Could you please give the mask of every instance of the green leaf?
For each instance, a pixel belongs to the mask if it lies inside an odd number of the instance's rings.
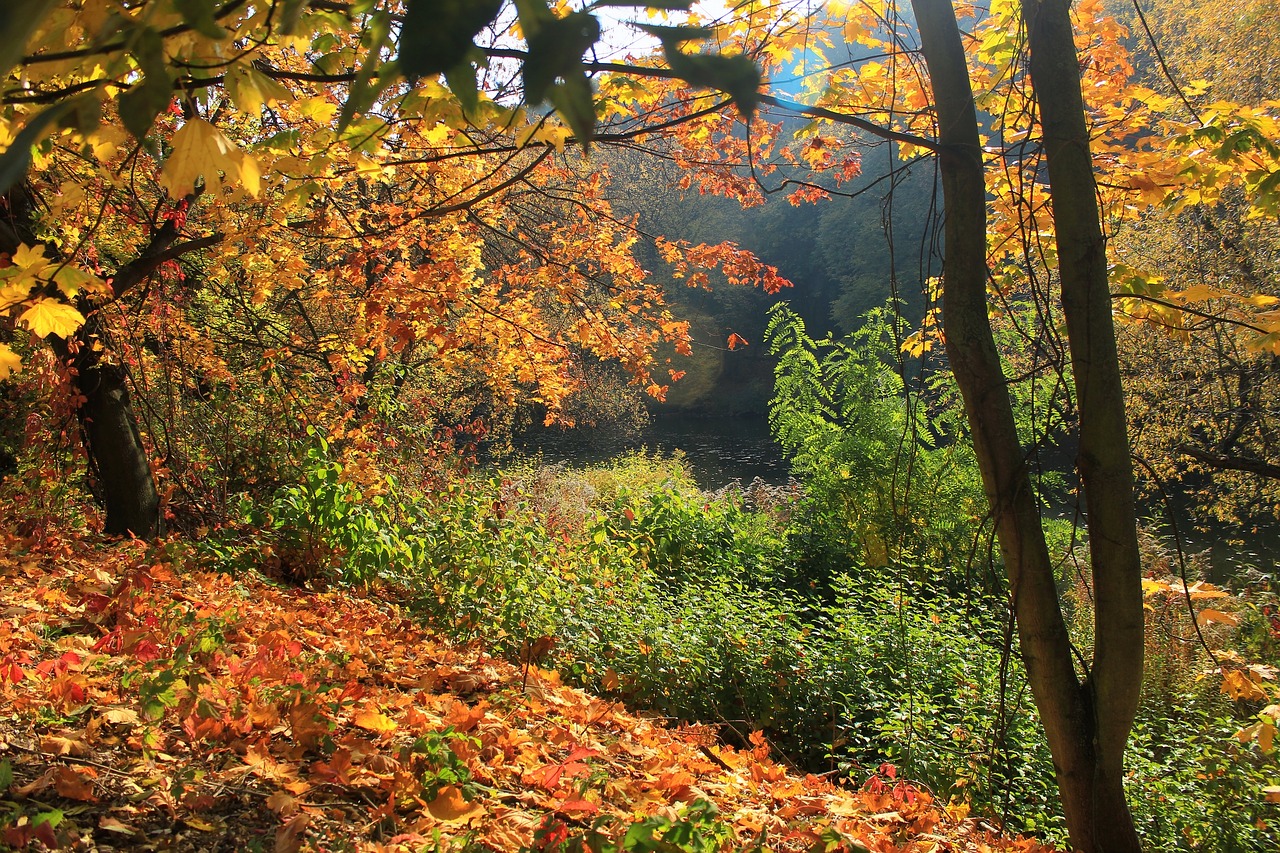
[[[753,115],[759,100],[760,71],[750,59],[742,55],[726,56],[715,54],[686,54],[679,52],[674,43],[668,42],[664,44],[664,54],[670,69],[682,79],[694,85],[718,89],[729,94],[743,116],[749,120]]]
[[[473,37],[495,19],[501,8],[502,0],[408,0],[405,18],[401,29],[398,59],[402,70],[410,80],[456,70],[473,46]]]
[[[163,38],[154,28],[146,27],[139,32],[132,52],[144,74],[144,79],[119,97],[119,113],[126,128],[136,139],[141,139],[147,135],[157,115],[168,106],[172,98],[173,83],[165,57]]]
[[[670,43],[705,40],[711,37],[713,33],[711,29],[703,27],[653,25],[637,23],[631,25],[657,38],[665,44]]]
[[[590,83],[584,72],[568,76],[563,83],[552,86],[548,93],[548,99],[572,130],[586,152],[594,131],[595,115],[593,95]]]
[[[674,11],[688,11],[693,4],[689,0],[597,0],[591,8],[600,7],[660,9]]]
[[[11,761],[7,758],[0,761],[0,792],[7,792],[13,781],[13,775]]]
[[[523,72],[526,100],[532,104],[540,103],[547,97],[548,90],[561,78],[567,86],[580,69],[582,56],[599,40],[601,32],[598,20],[587,12],[576,12],[562,18],[552,18],[544,22],[537,33],[528,37],[529,56],[524,65]]]
[[[16,66],[24,54],[27,41],[44,19],[60,0],[6,0],[0,7],[0,31],[5,35],[0,41],[0,75],[5,75]]]
[[[465,114],[470,115],[476,110],[479,102],[479,94],[476,76],[476,70],[470,61],[464,60],[457,65],[445,71],[444,75],[450,89],[458,99]]]
[[[278,28],[280,34],[287,36],[292,35],[295,31],[302,14],[307,9],[307,0],[285,0],[281,12]]]
[[[378,93],[388,85],[390,76],[384,64],[381,84],[371,84],[374,74],[379,71],[378,57],[389,39],[391,28],[391,18],[387,13],[379,11],[372,16],[367,31],[362,40],[369,49],[368,58],[361,66],[349,90],[347,99],[339,115],[338,127],[340,131],[345,129],[356,114],[365,112],[376,100]]]
[[[211,39],[220,40],[228,37],[228,32],[218,24],[214,16],[215,0],[173,0],[175,9],[181,14],[185,22],[197,32]]]

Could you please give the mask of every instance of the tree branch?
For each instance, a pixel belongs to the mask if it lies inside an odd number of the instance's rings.
[[[1214,453],[1189,445],[1178,445],[1173,448],[1180,453],[1203,463],[1213,468],[1251,473],[1270,479],[1280,479],[1280,465],[1270,463],[1260,460],[1243,457]]]

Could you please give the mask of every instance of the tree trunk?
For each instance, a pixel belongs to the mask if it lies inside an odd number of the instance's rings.
[[[1140,578],[1127,563],[1112,562],[1116,551],[1128,554],[1123,542],[1136,540],[1122,405],[1118,451],[1098,446],[1115,440],[1113,407],[1120,403],[1113,330],[1109,336],[1115,390],[1102,377],[1107,371],[1106,341],[1111,319],[1101,239],[1089,249],[1102,258],[1103,311],[1097,311],[1091,284],[1083,325],[1077,305],[1067,308],[1074,366],[1079,362],[1086,372],[1076,378],[1080,398],[1082,477],[1088,494],[1111,483],[1122,495],[1108,495],[1089,506],[1099,626],[1094,668],[1082,683],[1077,675],[1039,512],[988,316],[986,248],[986,193],[977,115],[955,12],[947,0],[913,0],[937,113],[945,218],[945,261],[943,275],[943,315],[947,353],[962,396],[1009,581],[1022,656],[1054,760],[1055,772],[1073,847],[1085,853],[1139,851],[1140,846],[1123,794],[1121,761],[1141,679],[1142,656]],[[1100,234],[1097,209],[1054,208],[1060,242],[1064,240],[1063,217],[1092,217],[1092,229]],[[1130,647],[1133,603],[1123,576],[1130,575],[1138,588],[1136,652]],[[1084,124],[1077,73],[1064,82],[1075,88],[1079,124]],[[1067,240],[1089,230],[1088,222],[1071,222]],[[1075,54],[1069,26],[1063,42],[1053,47]],[[1095,527],[1094,516],[1110,509],[1119,515]],[[1078,279],[1073,278],[1072,296],[1063,298],[1080,302]],[[1123,454],[1124,478],[1117,471],[1116,453]],[[1043,34],[1042,39],[1063,39],[1056,31]],[[1088,168],[1087,136],[1081,149]],[[1100,624],[1114,618],[1118,626]],[[1070,110],[1058,102],[1055,111]]]
[[[106,514],[104,532],[113,535],[132,535],[141,538],[152,538],[161,532],[160,501],[146,452],[142,443],[128,388],[128,374],[123,364],[107,362],[93,346],[99,333],[99,322],[92,306],[80,305],[88,320],[71,341],[49,335],[49,342],[58,356],[74,370],[73,388],[84,400],[76,411],[82,428],[89,465],[101,495]],[[0,251],[11,253],[22,243],[35,246],[32,200],[24,188],[19,185],[4,194],[5,218],[0,227]]]
[[[91,314],[76,336],[76,352],[71,353],[65,343],[55,348],[75,369],[74,386],[83,398],[78,412],[90,465],[98,486],[106,513],[103,532],[109,535],[130,535],[147,540],[161,534],[160,500],[134,413],[128,386],[128,374],[124,365],[104,360],[91,344],[99,331],[96,315]]]
[[[1088,683],[1095,719],[1095,789],[1079,808],[1093,808],[1109,819],[1098,823],[1098,841],[1111,851],[1140,849],[1123,794],[1123,759],[1128,737],[1139,706],[1144,656],[1144,621],[1132,473],[1122,384],[1111,305],[1106,255],[1068,0],[1023,0],[1023,15],[1029,34],[1030,72],[1039,108],[1058,251],[1060,283],[1079,413],[1079,449],[1077,465],[1085,499],[1095,606],[1094,654]]]

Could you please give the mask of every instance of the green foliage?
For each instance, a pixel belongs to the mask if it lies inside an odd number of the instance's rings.
[[[454,749],[453,744],[459,743],[478,748],[481,744],[477,738],[457,732],[454,727],[450,726],[442,731],[429,733],[426,737],[417,739],[410,748],[411,753],[424,757],[427,766],[422,774],[423,796],[428,801],[433,800],[444,786],[457,786],[469,801],[477,793],[469,767]]]
[[[1139,832],[1154,848],[1164,851],[1220,851],[1224,853],[1249,853],[1280,848],[1280,806],[1264,801],[1263,788],[1275,784],[1280,767],[1274,758],[1241,743],[1234,737],[1242,725],[1229,708],[1208,708],[1202,698],[1186,695],[1176,705],[1144,710],[1135,726],[1127,759],[1131,782],[1130,803]]]
[[[808,491],[807,518],[810,529],[804,547],[812,578],[817,582],[854,564],[873,566],[919,564],[946,568],[958,565],[980,535],[986,505],[975,461],[967,442],[954,440],[960,433],[957,407],[932,407],[929,400],[946,399],[943,377],[931,376],[923,392],[906,389],[895,341],[902,338],[901,320],[886,308],[869,313],[861,329],[845,338],[815,340],[808,335],[803,320],[785,305],[774,306],[767,334],[770,351],[778,356],[775,393],[769,409],[773,431]]]
[[[804,452],[845,453],[849,477],[810,473],[807,497],[750,503],[737,491],[714,496],[697,491],[680,462],[641,454],[584,470],[530,468],[452,482],[429,494],[404,495],[394,483],[380,485],[375,502],[315,443],[303,483],[284,489],[263,513],[268,546],[322,554],[334,576],[352,582],[390,581],[406,592],[422,617],[458,640],[483,640],[496,652],[529,665],[553,666],[575,683],[675,719],[719,723],[723,737],[746,742],[749,731],[763,730],[770,746],[808,769],[833,769],[857,784],[884,761],[895,763],[902,775],[1009,827],[1048,839],[1064,838],[1052,767],[1013,641],[1004,592],[967,590],[951,551],[936,562],[910,557],[920,538],[874,565],[841,541],[841,521],[859,517],[868,531],[893,516],[855,515],[862,495],[886,494],[859,479],[884,475],[873,453],[904,421],[895,373],[878,360],[871,333],[843,349],[839,380],[862,395],[842,410],[860,413],[834,429],[832,417],[801,417],[828,402],[797,408],[792,423]],[[1152,849],[1250,851],[1273,845],[1276,806],[1262,801],[1261,789],[1276,779],[1275,758],[1233,737],[1246,719],[1213,692],[1178,693],[1173,688],[1196,684],[1196,663],[1153,646],[1148,655],[1158,678],[1139,719],[1130,766],[1134,813]],[[546,825],[534,850],[719,850],[727,843],[714,816],[691,808],[680,820]],[[199,680],[199,659],[218,645],[218,625],[195,623],[170,664],[158,662],[138,688],[150,705],[188,701]],[[426,786],[472,785],[447,731],[413,745]],[[1082,626],[1092,621],[1085,588],[1076,588],[1071,560],[1062,560],[1067,606]],[[812,585],[802,570],[817,552],[833,555],[821,585]],[[971,533],[934,538],[932,548],[968,549]],[[1070,553],[1070,524],[1053,525],[1057,553]],[[947,452],[940,441],[917,450],[920,457]],[[790,356],[823,367],[812,348]],[[884,416],[890,426],[881,434],[871,418]]]
[[[271,546],[284,578],[296,581],[341,578],[344,582],[366,584],[376,577],[392,575],[397,567],[417,562],[421,551],[420,542],[397,505],[397,485],[389,478],[374,488],[361,488],[345,478],[343,466],[330,458],[328,442],[309,429],[312,443],[306,450],[301,482],[280,489],[267,507],[260,509],[249,506],[246,520],[257,529],[271,532]]]
[[[733,829],[719,818],[719,812],[715,805],[705,800],[698,799],[680,808],[674,820],[661,815],[656,815],[636,821],[622,828],[616,827],[617,819],[610,816],[599,817],[588,829],[573,831],[565,822],[549,816],[535,833],[533,845],[521,853],[641,853],[715,853],[730,849],[735,840]]]

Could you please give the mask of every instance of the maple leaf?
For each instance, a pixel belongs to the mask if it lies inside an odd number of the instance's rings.
[[[427,804],[427,811],[439,821],[455,823],[466,822],[484,813],[484,808],[477,803],[470,803],[466,801],[460,789],[452,784],[441,787],[436,797]]]
[[[92,779],[93,771],[89,768],[84,768],[81,772],[69,766],[61,766],[58,770],[54,780],[54,787],[58,794],[69,799],[85,802],[97,802],[98,798],[93,794],[94,784]]]
[[[257,196],[260,189],[260,170],[255,159],[247,154],[212,124],[194,117],[175,133],[172,142],[173,149],[165,163],[159,181],[172,197],[180,199],[193,193],[197,182],[203,177],[207,189],[216,197],[221,194],[222,186],[219,171],[242,185],[250,195]]]
[[[389,717],[370,707],[360,711],[355,715],[353,722],[356,726],[378,734],[385,735],[392,733],[398,728],[397,723]]]
[[[56,299],[42,297],[33,302],[30,306],[19,318],[19,322],[27,326],[30,331],[38,337],[43,338],[51,334],[66,337],[75,332],[85,321],[85,317],[71,305]]]

